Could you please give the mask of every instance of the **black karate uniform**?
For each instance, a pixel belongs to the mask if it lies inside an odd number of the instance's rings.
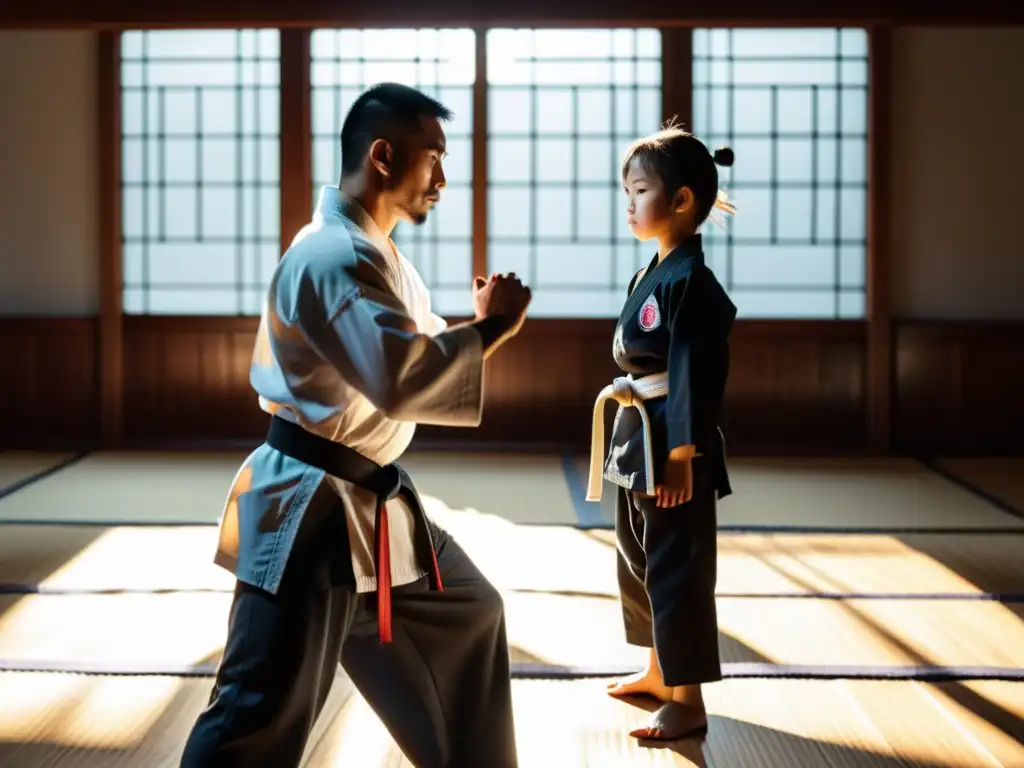
[[[729,366],[729,337],[737,309],[704,261],[700,235],[694,235],[659,263],[657,257],[631,281],[627,299],[615,331],[613,354],[618,367],[635,378],[668,371],[668,396],[644,401],[651,423],[654,483],[661,483],[668,452],[677,447],[694,444],[698,456],[692,460],[693,499],[675,508],[657,508],[655,498],[648,497],[642,422],[636,407],[620,407],[615,419],[604,475],[606,492],[616,492],[616,529],[618,544],[618,575],[627,643],[655,648],[666,686],[700,684],[721,679],[715,592],[717,573],[716,500],[731,493],[719,423]]]

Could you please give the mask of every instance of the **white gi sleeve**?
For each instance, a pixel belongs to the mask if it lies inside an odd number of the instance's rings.
[[[444,318],[437,315],[431,311],[429,314],[430,326],[431,326],[428,332],[431,335],[435,335],[444,332],[447,328],[447,322]]]
[[[314,280],[322,321],[312,317],[303,324],[311,342],[328,362],[387,417],[394,420],[445,426],[479,426],[482,416],[483,390],[483,348],[481,335],[473,327],[461,326],[432,335],[419,332],[415,323],[370,254],[361,253],[362,247],[357,243],[354,266],[347,268],[345,279]]]

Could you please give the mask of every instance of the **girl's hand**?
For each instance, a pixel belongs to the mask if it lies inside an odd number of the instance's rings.
[[[672,451],[666,463],[664,477],[664,483],[655,487],[656,502],[658,508],[671,508],[688,502],[692,499],[693,489],[693,477],[691,460],[696,454],[693,446],[683,446]]]

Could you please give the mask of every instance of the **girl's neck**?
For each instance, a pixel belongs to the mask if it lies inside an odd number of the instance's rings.
[[[666,235],[658,238],[658,259],[660,263],[670,254],[688,240],[694,233],[670,233]]]

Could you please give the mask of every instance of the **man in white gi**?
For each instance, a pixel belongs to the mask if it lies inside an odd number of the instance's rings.
[[[416,90],[386,83],[362,94],[353,105],[341,130],[342,168],[340,187],[324,187],[312,222],[298,234],[273,275],[258,333],[250,379],[272,421],[266,443],[249,456],[234,480],[221,526],[217,563],[233,571],[237,579],[225,650],[207,709],[199,716],[183,752],[182,768],[288,768],[299,764],[309,732],[327,697],[339,661],[414,765],[503,768],[517,765],[510,692],[509,663],[502,599],[456,543],[424,515],[409,477],[394,463],[410,444],[416,423],[477,427],[482,415],[483,360],[521,328],[531,293],[514,275],[474,279],[475,321],[450,328],[431,311],[429,294],[415,270],[388,237],[399,219],[422,223],[446,182],[442,168],[448,108]]]

